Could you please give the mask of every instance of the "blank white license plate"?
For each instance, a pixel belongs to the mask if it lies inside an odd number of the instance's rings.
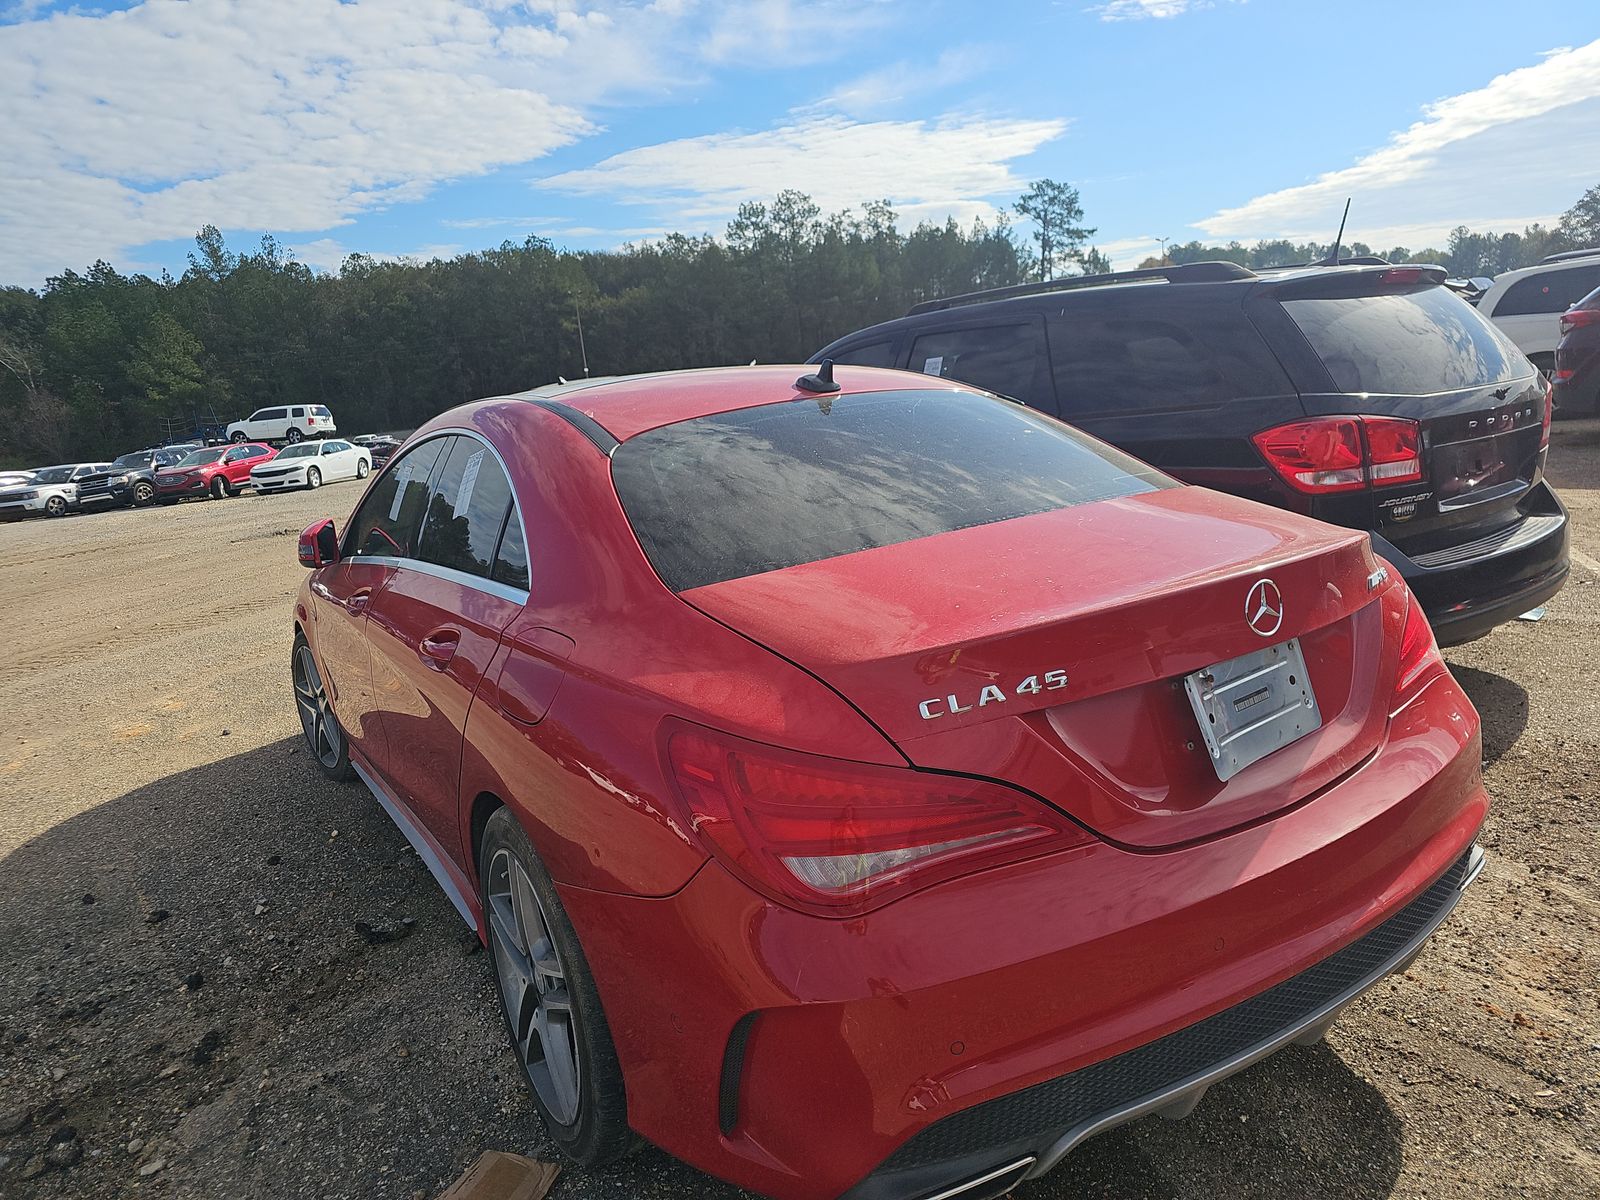
[[[1219,780],[1225,781],[1257,761],[1319,728],[1322,720],[1298,639],[1293,639],[1199,670],[1185,677],[1183,682]]]

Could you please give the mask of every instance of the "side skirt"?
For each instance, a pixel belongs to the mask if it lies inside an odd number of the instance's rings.
[[[428,868],[465,923],[475,934],[479,933],[479,923],[466,899],[465,881],[451,866],[438,843],[411,815],[408,809],[396,799],[378,779],[375,772],[351,754],[351,767],[371,792]]]

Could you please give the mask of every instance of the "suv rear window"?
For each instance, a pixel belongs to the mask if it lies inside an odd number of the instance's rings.
[[[1521,353],[1492,325],[1462,299],[1441,286],[1408,293],[1350,297],[1286,299],[1282,305],[1320,357],[1341,393],[1369,392],[1396,395],[1422,395],[1501,382],[1531,374],[1531,367]]]
[[[646,432],[623,443],[613,455],[613,478],[627,516],[660,578],[677,591],[1074,505],[1176,486],[1167,476],[1061,424],[1011,403],[965,392],[912,390],[794,400],[689,420]]]

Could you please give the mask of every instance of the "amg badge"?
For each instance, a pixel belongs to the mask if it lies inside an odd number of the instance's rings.
[[[932,720],[943,716],[962,714],[993,703],[1005,702],[1012,698],[1036,695],[1048,690],[1059,690],[1068,687],[1068,676],[1064,670],[1050,670],[1040,674],[1030,675],[1013,688],[1009,697],[1004,688],[991,684],[983,687],[974,701],[969,697],[969,703],[962,703],[956,693],[919,702],[918,709],[922,720]]]

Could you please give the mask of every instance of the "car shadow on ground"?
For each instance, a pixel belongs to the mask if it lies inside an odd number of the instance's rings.
[[[1483,758],[1485,764],[1492,764],[1514,747],[1525,731],[1529,718],[1529,695],[1521,685],[1503,676],[1476,668],[1450,662],[1450,671],[1479,712],[1482,722]]]
[[[362,787],[324,781],[297,740],[286,740],[159,780],[50,828],[0,861],[0,1109],[30,1113],[21,1131],[0,1135],[0,1192],[8,1196],[109,1197],[153,1189],[170,1196],[433,1197],[485,1148],[553,1157],[505,1044],[487,959],[393,825]],[[1387,1196],[1400,1170],[1399,1125],[1379,1094],[1322,1045],[1289,1049],[1216,1088],[1186,1122],[1150,1118],[1090,1140],[1048,1177],[1017,1189],[1019,1199],[1283,1196],[1314,1190],[1326,1199]],[[741,1195],[650,1148],[605,1171],[567,1170],[553,1200],[733,1200]],[[70,1125],[83,1157],[25,1182],[22,1170]]]

